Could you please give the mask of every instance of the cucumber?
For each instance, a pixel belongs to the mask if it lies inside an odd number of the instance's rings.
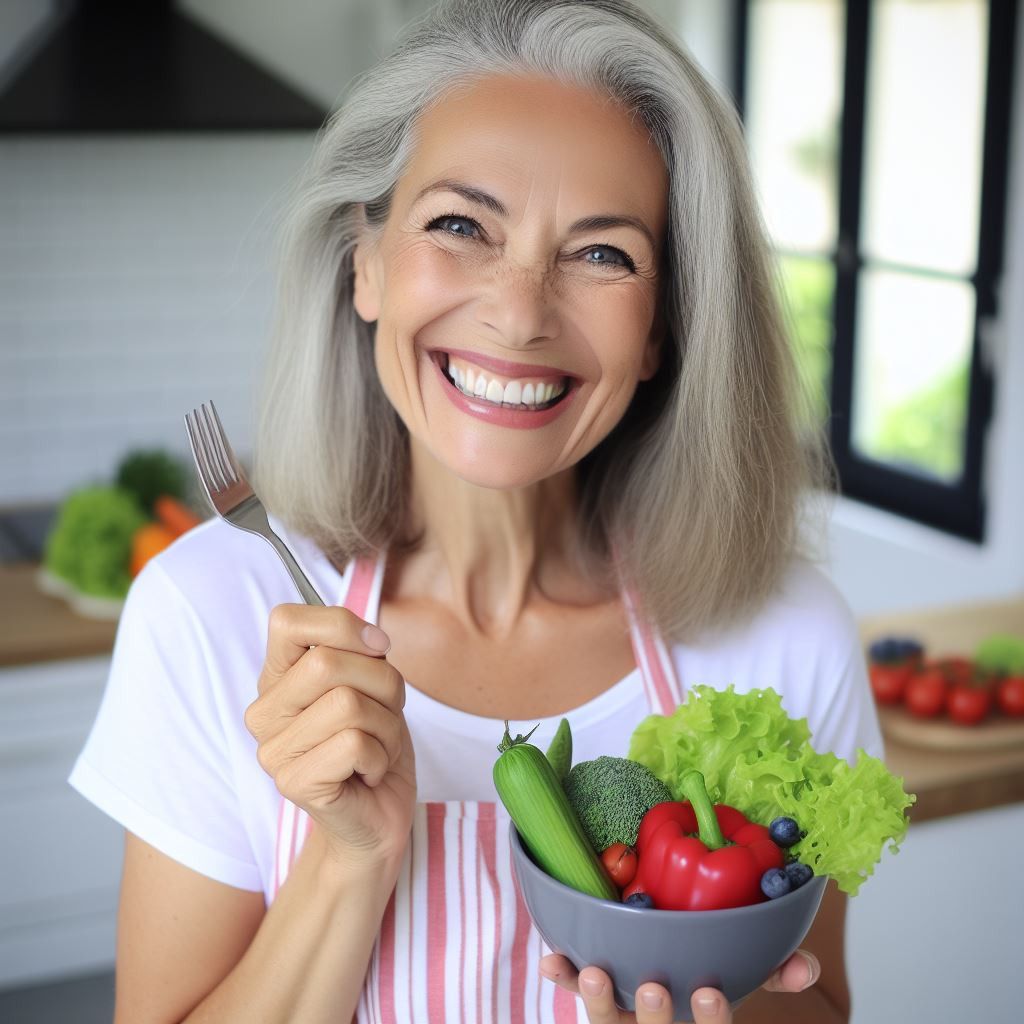
[[[566,718],[562,718],[547,751],[546,755],[559,781],[563,783],[571,767],[572,755],[572,737],[569,723]]]
[[[500,754],[494,765],[493,776],[496,789],[526,846],[539,866],[549,875],[569,887],[592,896],[618,902],[619,894],[584,831],[550,762],[541,750],[528,742],[531,733],[511,739],[506,720],[504,736],[498,747]]]

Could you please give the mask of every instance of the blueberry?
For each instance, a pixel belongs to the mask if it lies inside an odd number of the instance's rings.
[[[770,899],[775,899],[785,895],[791,891],[792,884],[786,871],[778,868],[773,868],[765,871],[760,880],[760,886],[763,893]]]
[[[631,906],[646,909],[654,909],[654,902],[651,896],[645,892],[638,891],[633,893],[623,901],[624,903]]]
[[[799,841],[801,837],[799,826],[795,820],[789,817],[781,816],[773,819],[769,826],[770,836],[777,845],[783,848],[789,848]]]
[[[812,869],[804,863],[797,861],[791,861],[785,865],[785,872],[789,878],[793,889],[798,888],[810,880],[813,875]]]
[[[923,644],[911,637],[887,636],[874,641],[869,647],[869,656],[872,661],[884,663],[898,662],[923,654]]]
[[[877,662],[888,662],[894,660],[895,651],[893,638],[885,637],[870,643],[868,654],[871,660]]]

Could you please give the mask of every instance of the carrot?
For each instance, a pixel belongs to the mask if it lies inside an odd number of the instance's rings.
[[[173,533],[177,537],[198,525],[201,521],[189,508],[176,498],[170,495],[162,494],[154,500],[153,511],[160,523]]]
[[[148,560],[167,547],[176,539],[176,535],[167,527],[161,523],[153,522],[147,522],[137,529],[133,536],[132,550],[130,565],[130,575],[134,578],[141,570]]]

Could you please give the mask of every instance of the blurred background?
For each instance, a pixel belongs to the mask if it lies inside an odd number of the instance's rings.
[[[0,1021],[109,1021],[122,832],[63,784],[101,697],[120,597],[132,568],[85,564],[81,550],[108,551],[131,525],[134,566],[205,510],[195,498],[182,419],[184,412],[212,397],[240,454],[248,455],[255,381],[272,311],[279,214],[325,116],[341,102],[352,79],[388,52],[402,25],[428,8],[428,0],[78,0],[0,0],[0,797],[5,825],[0,862]],[[1024,637],[1024,152],[1024,29],[1014,0],[638,0],[682,41],[740,111],[801,369],[815,393],[841,477],[824,565],[857,614],[866,643],[892,633],[921,637],[930,654],[971,656],[991,633]],[[857,1023],[1020,1019],[1009,993],[1024,897],[1003,895],[1010,845],[1024,838],[1024,725],[994,712],[976,728],[916,720],[886,708],[889,762],[919,795],[907,844],[850,905],[849,958]],[[135,490],[141,511],[110,511],[111,491]]]

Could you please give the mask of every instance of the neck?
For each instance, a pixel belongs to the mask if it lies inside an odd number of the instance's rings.
[[[416,547],[415,592],[443,602],[472,633],[499,639],[511,636],[531,603],[539,600],[586,604],[600,599],[573,568],[571,557],[578,505],[578,481],[574,468],[525,487],[501,490],[474,485],[454,475],[413,439],[411,449],[412,489],[411,536],[422,537]]]

